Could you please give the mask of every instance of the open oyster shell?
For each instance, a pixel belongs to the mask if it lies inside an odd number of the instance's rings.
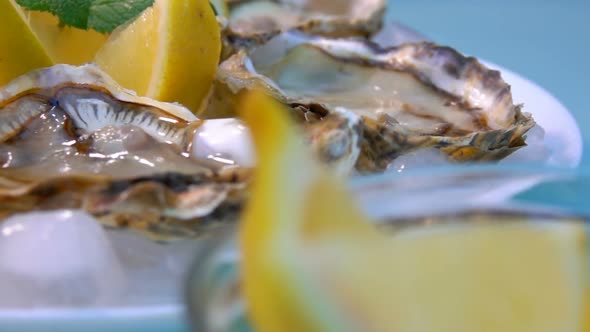
[[[232,50],[262,44],[280,32],[296,29],[311,35],[318,35],[334,37],[362,36],[367,38],[380,29],[386,9],[387,0],[345,0],[331,1],[309,0],[242,0],[229,2],[230,9],[228,26],[225,31],[226,41],[226,54]]]
[[[204,221],[231,215],[222,213],[241,202],[248,170],[240,167],[225,168],[210,161],[192,159],[190,153],[194,133],[201,123],[189,110],[177,104],[163,103],[135,95],[121,88],[94,65],[78,66],[59,65],[35,71],[18,78],[0,90],[0,219],[13,213],[39,209],[82,208],[101,218],[109,225],[131,227],[159,238],[197,235]]]
[[[360,154],[363,131],[363,126],[361,122],[361,117],[349,112],[333,112],[329,114],[325,108],[319,105],[293,103],[290,107],[294,120],[301,125],[302,139],[306,141],[318,159],[325,164],[329,166],[334,173],[343,176],[351,175],[355,169],[355,164]],[[213,119],[226,119],[236,117],[239,97],[225,83],[218,79],[214,84],[208,106],[198,115],[204,118]]]
[[[81,66],[57,65],[52,67],[35,71],[18,78],[0,90],[0,220],[14,213],[43,209],[81,208],[98,217],[107,225],[115,227],[129,227],[161,240],[173,237],[190,237],[199,235],[205,227],[224,221],[234,221],[247,193],[246,187],[250,177],[250,169],[236,159],[232,162],[216,144],[216,151],[203,151],[197,148],[211,139],[212,130],[235,131],[236,127],[225,129],[213,120],[199,120],[187,109],[177,104],[163,103],[142,97],[120,87],[94,65]],[[303,104],[295,113],[304,125],[303,137],[316,152],[320,159],[333,167],[335,173],[350,174],[360,152],[360,118],[352,114],[323,114],[323,119]],[[243,142],[227,142],[238,149]]]
[[[502,80],[499,72],[487,69],[474,58],[465,57],[453,49],[429,43],[415,43],[384,49],[365,41],[349,39],[333,39],[306,36],[295,32],[288,32],[278,36],[265,45],[250,51],[242,50],[221,64],[217,79],[234,93],[247,89],[263,89],[286,104],[322,107],[330,114],[335,112],[356,114],[362,118],[363,128],[362,150],[356,166],[360,172],[385,170],[396,156],[421,148],[433,147],[444,151],[451,160],[460,161],[495,160],[503,158],[524,145],[524,134],[535,124],[530,115],[521,112],[520,106],[513,104],[509,85]]]

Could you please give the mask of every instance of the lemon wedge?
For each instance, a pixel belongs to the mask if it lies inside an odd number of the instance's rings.
[[[212,9],[207,0],[156,0],[154,6],[147,9],[134,21],[114,31],[97,54],[94,61],[123,86],[136,91],[140,95],[144,95],[158,100],[181,103],[196,112],[208,93],[217,67],[221,50],[221,44],[219,27]]]
[[[4,0],[0,2],[0,17],[2,24],[0,31],[0,86],[2,86],[11,80],[31,70],[41,67],[49,66],[53,64],[50,56],[38,38],[28,25],[25,14],[17,4],[12,0]]]
[[[239,238],[243,256],[242,269],[244,292],[250,318],[257,332],[328,332],[332,331],[425,332],[557,332],[587,331],[589,261],[585,226],[578,222],[527,221],[515,217],[511,222],[448,223],[404,228],[392,234],[378,231],[357,208],[344,186],[312,159],[282,106],[257,92],[246,97],[240,111],[252,133],[259,161],[251,198],[241,220]]]
[[[74,65],[79,65],[93,61],[95,55],[108,38],[108,34],[102,34],[92,30],[86,30],[70,27],[60,26],[58,18],[50,13],[27,11],[26,15],[28,23],[38,37],[50,56],[54,63],[62,63]]]

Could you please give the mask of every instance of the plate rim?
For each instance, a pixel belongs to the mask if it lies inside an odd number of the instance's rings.
[[[549,166],[557,167],[576,168],[582,163],[584,144],[581,129],[572,113],[562,102],[549,91],[525,76],[503,66],[479,57],[478,60],[487,67],[500,72],[504,81],[510,85],[514,98],[514,86],[521,87],[526,86],[528,91],[535,91],[548,101],[553,107],[546,108],[554,108],[560,111],[556,112],[561,123],[566,123],[565,130],[563,128],[559,131],[562,135],[561,137],[566,138],[571,145],[566,149],[557,152],[563,160],[558,163],[549,161]],[[544,111],[541,112],[527,109],[527,100],[513,100],[516,104],[523,103],[524,105],[523,112],[532,114],[534,120],[548,133],[547,129],[553,129],[553,123],[546,122],[544,125],[537,120],[540,118],[544,119]],[[548,156],[555,159],[556,154]],[[549,132],[553,133],[554,129]]]

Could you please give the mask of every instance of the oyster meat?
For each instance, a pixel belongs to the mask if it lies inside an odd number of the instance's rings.
[[[35,71],[18,78],[0,90],[0,218],[19,212],[33,210],[69,208],[82,208],[101,218],[103,222],[115,226],[128,226],[158,237],[197,235],[203,222],[212,218],[233,217],[235,205],[239,205],[249,170],[236,164],[229,167],[210,159],[195,158],[192,147],[195,136],[202,124],[189,110],[177,104],[163,103],[135,95],[119,86],[94,65],[77,66],[57,65],[52,67]]]
[[[247,89],[263,89],[285,104],[325,109],[326,114],[353,113],[362,119],[362,149],[356,167],[360,172],[384,171],[397,156],[423,148],[438,148],[454,161],[498,160],[525,146],[524,134],[536,124],[529,114],[521,112],[521,107],[513,103],[509,85],[503,81],[499,72],[488,69],[474,58],[466,57],[451,48],[429,43],[410,43],[390,48],[381,48],[367,41],[355,39],[335,39],[307,36],[295,31],[279,34],[266,44],[251,51],[242,50],[222,63],[217,76],[218,84],[223,84],[234,93]]]

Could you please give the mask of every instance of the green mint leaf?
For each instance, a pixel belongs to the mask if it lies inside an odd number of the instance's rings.
[[[58,17],[62,24],[82,29],[93,29],[99,32],[105,33],[109,33],[119,26],[136,17],[146,9],[154,4],[154,0],[16,0],[17,3],[28,10],[32,10],[48,12]]]
[[[60,21],[64,24],[70,26],[82,29],[88,29],[88,17],[93,0],[54,0],[50,2],[50,12],[59,17]]]
[[[155,0],[95,0],[90,8],[88,19],[88,27],[100,32],[110,32],[119,26],[127,22],[141,14],[145,9],[152,6]]]

